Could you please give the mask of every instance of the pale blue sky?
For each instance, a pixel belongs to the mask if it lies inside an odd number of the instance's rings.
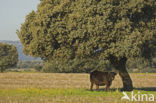
[[[0,40],[11,40],[16,41],[14,40],[19,40],[16,33],[16,29],[19,29],[21,24],[24,22],[25,18],[26,15],[33,10],[36,10],[37,8],[38,3],[39,5],[40,0],[0,0]]]

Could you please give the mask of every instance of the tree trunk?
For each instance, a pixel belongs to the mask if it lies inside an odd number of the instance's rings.
[[[121,90],[126,91],[132,91],[133,90],[133,86],[132,81],[126,69],[126,65],[127,59],[126,57],[119,59],[118,59],[115,57],[111,57],[110,61],[111,63],[115,68],[116,69],[119,71],[119,74],[122,80],[123,84],[123,89]]]
[[[119,68],[119,74],[122,79],[123,85],[123,91],[132,91],[133,90],[133,86],[132,81],[125,67],[123,67],[122,69],[121,67],[121,71]]]

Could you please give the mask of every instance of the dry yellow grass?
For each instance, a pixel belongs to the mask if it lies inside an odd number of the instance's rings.
[[[107,92],[103,91],[103,90],[99,92],[97,91],[92,92],[88,90],[90,86],[89,74],[85,74],[81,73],[82,74],[66,73],[16,73],[0,73],[0,103],[119,103],[121,102],[122,92],[116,90],[112,92]],[[132,78],[134,87],[138,90],[143,90],[148,93],[149,92],[153,91],[152,93],[156,94],[156,74],[134,73],[130,74],[131,78]],[[111,87],[112,88],[121,88],[122,86],[121,78],[117,75]],[[101,87],[99,88],[103,88],[105,87]],[[125,103],[129,102],[125,101]]]
[[[35,88],[84,88],[89,89],[90,84],[89,75],[90,74],[80,74],[68,73],[70,74],[62,73],[0,73],[0,89],[17,88],[30,88],[28,87]],[[132,79],[134,87],[156,87],[156,74],[152,73],[154,74],[136,73],[129,74],[130,75]],[[121,78],[117,75],[111,87],[114,88],[121,88],[122,86]],[[102,86],[101,88],[103,88]]]

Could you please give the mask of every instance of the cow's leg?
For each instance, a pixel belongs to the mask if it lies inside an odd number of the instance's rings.
[[[92,92],[93,88],[94,83],[92,81],[91,84],[90,89]]]
[[[100,89],[99,88],[99,85],[96,85],[96,90]]]
[[[106,91],[109,91],[109,87],[110,86],[106,85]]]
[[[106,91],[110,91],[109,90],[111,83],[107,83],[106,86]]]

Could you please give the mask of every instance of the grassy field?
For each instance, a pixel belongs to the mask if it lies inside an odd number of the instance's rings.
[[[93,90],[95,91],[90,91],[89,88],[90,87],[89,74],[78,74],[52,73],[0,73],[0,103],[129,103],[129,101],[127,100],[121,101],[121,98],[123,95],[120,89],[122,87],[122,83],[120,77],[117,75],[113,83],[109,92],[105,92],[104,87],[100,87],[99,91]],[[135,86],[134,93],[147,94],[154,94],[156,97],[156,74],[135,73],[131,73],[133,74],[130,74],[133,81],[133,85]],[[129,97],[130,96],[132,92],[128,92]],[[142,103],[146,103],[145,100],[144,102],[140,102]],[[156,98],[154,98],[154,99],[156,103]]]

